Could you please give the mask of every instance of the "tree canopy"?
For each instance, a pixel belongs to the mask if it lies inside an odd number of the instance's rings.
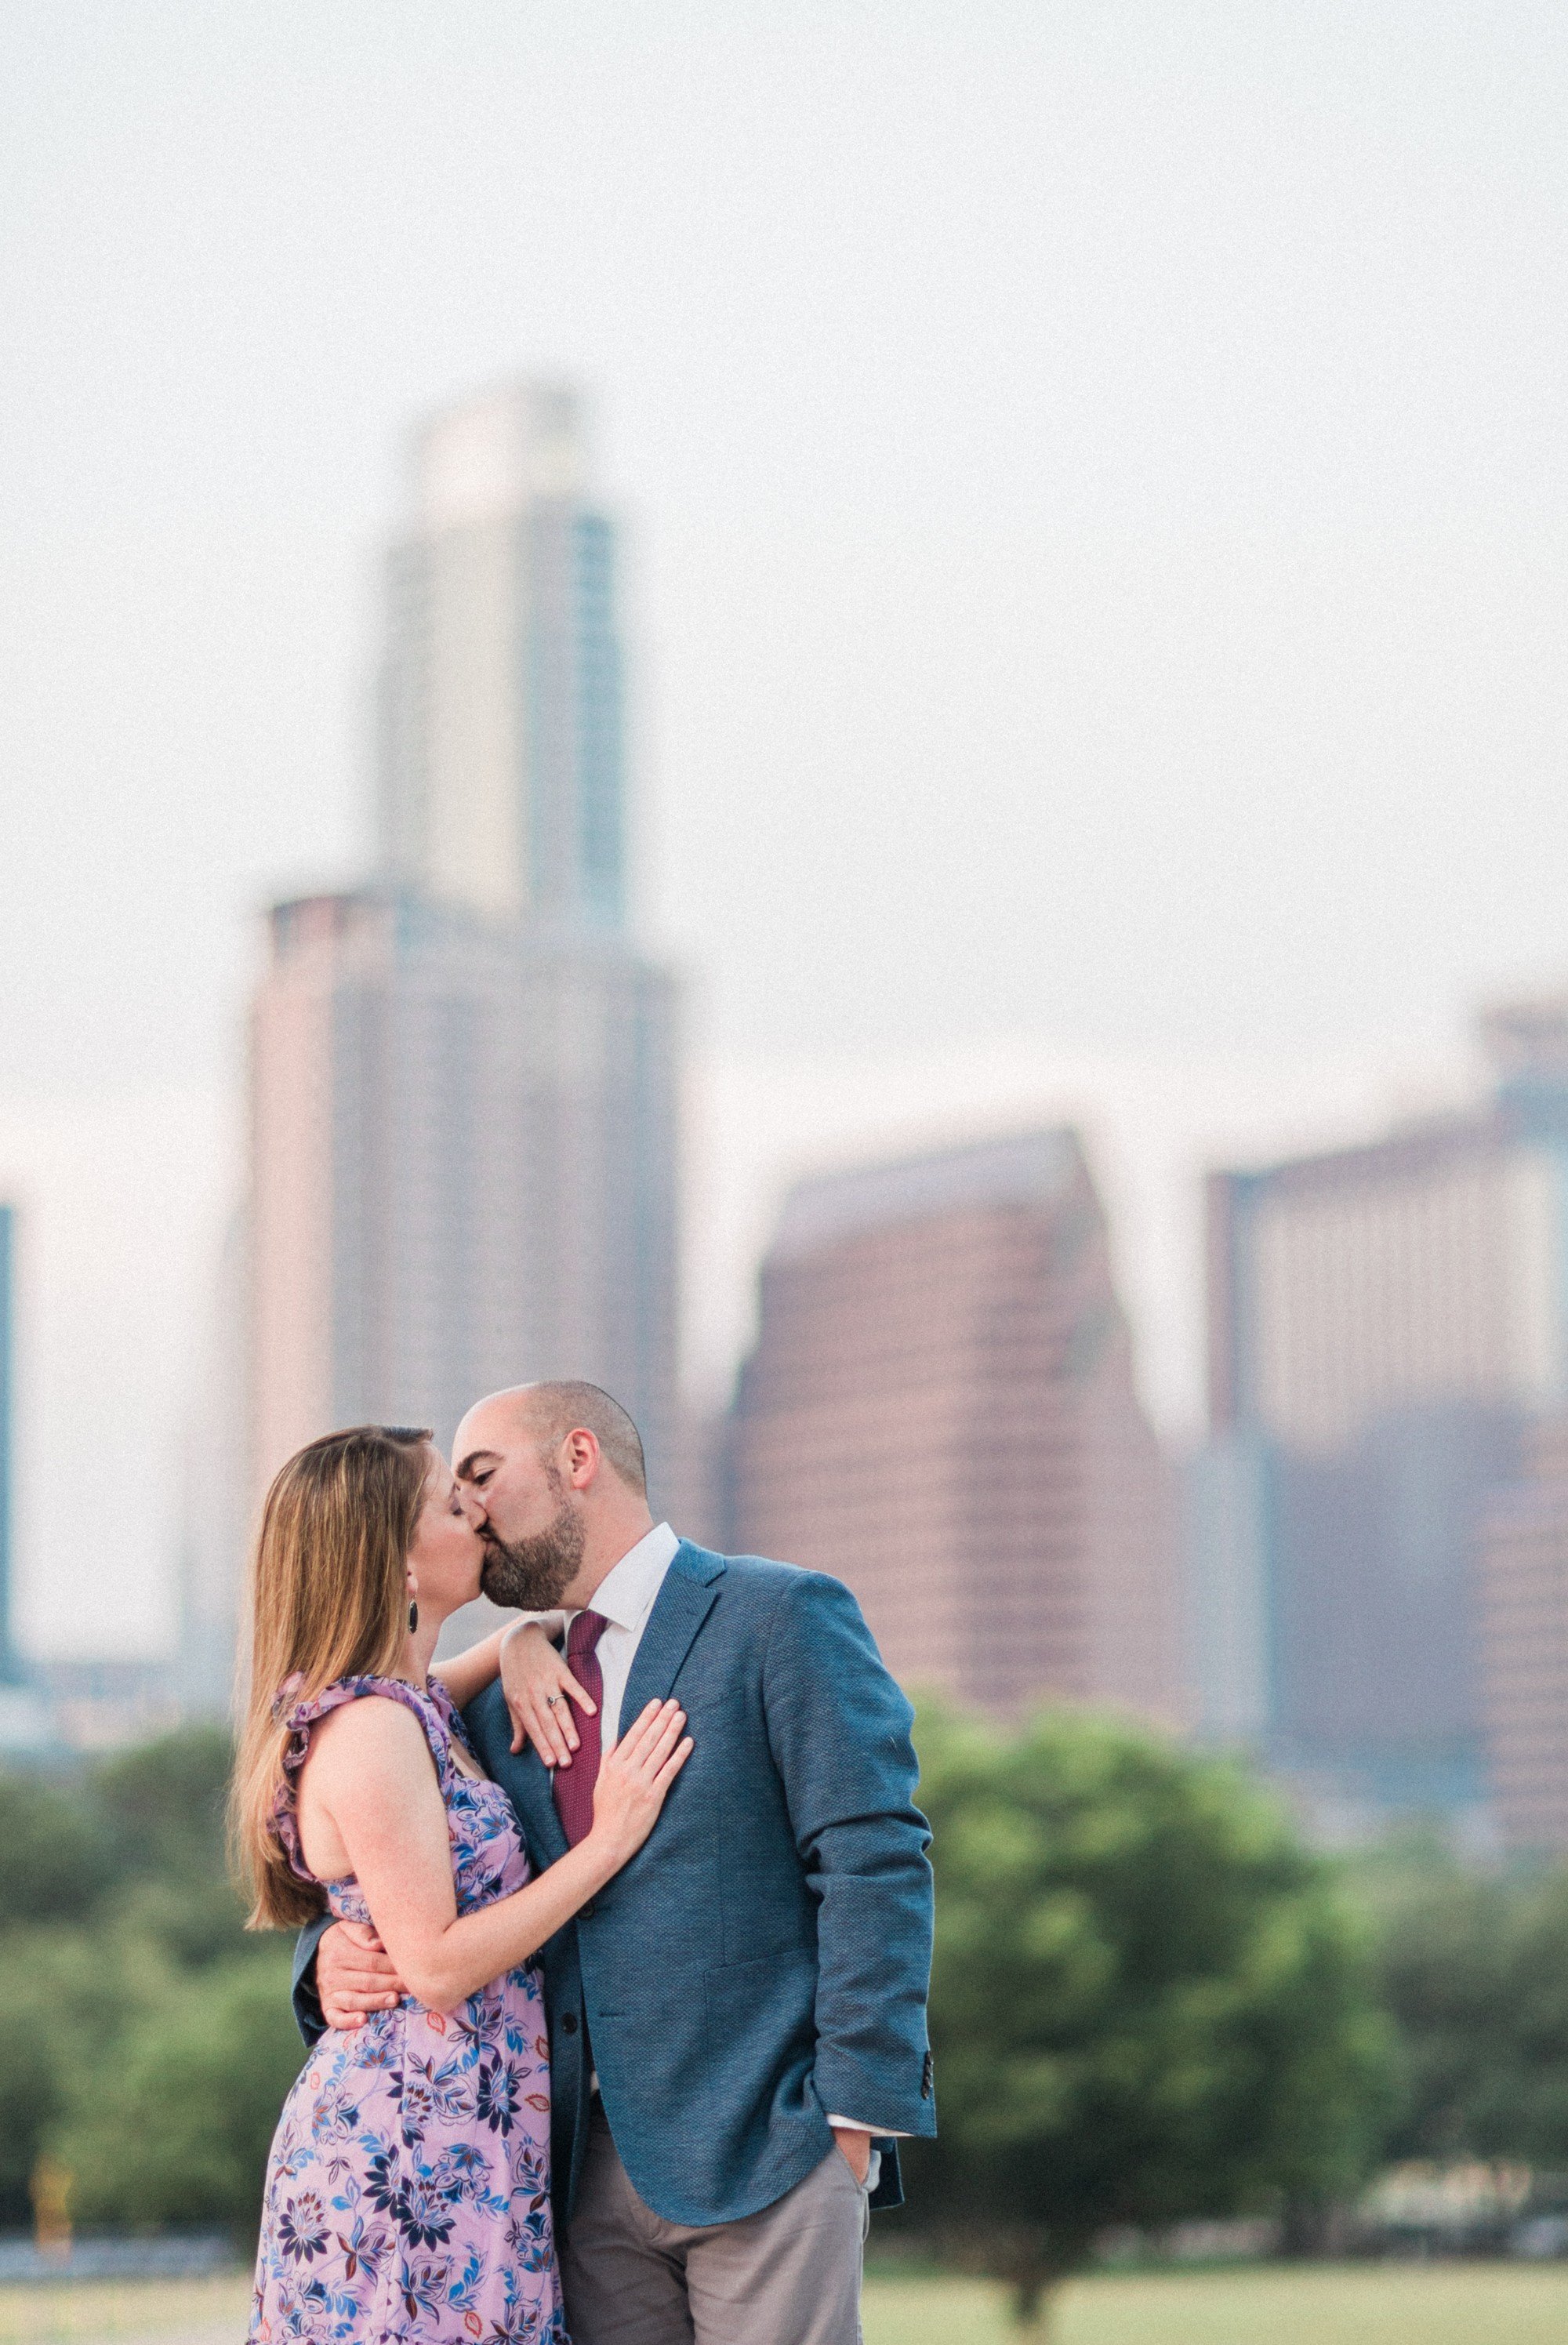
[[[1374,1923],[1380,1997],[1391,2018],[1397,2047],[1396,2094],[1385,2146],[1391,2157],[1508,2159],[1568,2167],[1568,1873],[1562,1868],[1477,1869],[1431,1840],[1411,1839],[1363,1859],[1355,1869],[1355,1888]]]
[[[1309,2209],[1354,2190],[1369,2165],[1389,2157],[1493,2157],[1568,2167],[1568,1870],[1466,1867],[1437,1845],[1409,1842],[1337,1866],[1305,1848],[1279,1802],[1237,1767],[1197,1757],[1123,1726],[1058,1712],[1009,1735],[930,1709],[918,1728],[939,1888],[932,2018],[941,2138],[908,2146],[909,2217],[947,2257],[1005,2274],[1029,2314],[1107,2228],[1237,2212]],[[288,2006],[288,1942],[247,1934],[223,1865],[224,1736],[201,1728],[56,1777],[0,1770],[0,2225],[28,2222],[28,2181],[45,2152],[71,2168],[77,2219],[117,2228],[224,2223],[248,2248],[275,2116],[301,2058]]]
[[[288,2012],[288,1942],[245,1933],[242,1906],[227,1876],[223,1812],[230,1748],[222,1731],[194,1727],[57,1778],[25,1771],[0,1771],[0,2227],[30,2220],[29,2181],[46,2151],[71,2171],[73,2212],[81,2222],[123,2227],[223,2225],[248,2246],[270,2135],[303,2052]]]
[[[1054,2283],[1084,2262],[1103,2230],[1323,2199],[1356,2182],[1373,2153],[1388,2058],[1386,2033],[1374,2004],[1371,1952],[1327,1865],[1305,1849],[1281,1808],[1229,1764],[1196,1758],[1118,1723],[1057,1712],[1007,1737],[928,1710],[921,1724],[922,1798],[933,1821],[938,1902],[931,2017],[941,2136],[910,2157],[913,2204],[949,2252],[1009,2279],[1021,2320],[1037,2320]]]

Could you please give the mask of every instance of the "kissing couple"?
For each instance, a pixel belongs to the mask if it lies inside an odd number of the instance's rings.
[[[450,1467],[424,1431],[365,1426],[313,1441],[280,1469],[267,1497],[254,1560],[252,1680],[235,1787],[236,1833],[254,1890],[253,1927],[299,1927],[294,2005],[310,2052],[284,2107],[269,2160],[249,2340],[409,2345],[856,2345],[867,2208],[900,2203],[896,2138],[936,2130],[926,2015],[933,1890],[907,1705],[842,1582],[783,1563],[705,1551],[651,1517],[640,1436],[624,1409],[592,1384],[551,1381],[492,1395],[463,1418]],[[441,1623],[481,1591],[525,1618],[432,1668]]]

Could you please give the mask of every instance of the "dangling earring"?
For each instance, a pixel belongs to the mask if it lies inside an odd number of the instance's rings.
[[[419,1622],[419,1610],[417,1600],[410,1600],[409,1608],[408,1621],[410,1634],[417,1632]]]

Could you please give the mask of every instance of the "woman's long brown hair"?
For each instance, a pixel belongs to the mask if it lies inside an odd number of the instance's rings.
[[[368,1426],[326,1435],[298,1452],[275,1477],[265,1503],[251,1569],[251,1679],[231,1792],[231,1841],[238,1871],[255,1901],[247,1925],[252,1929],[295,1927],[324,1910],[324,1893],[292,1872],[274,1822],[283,1783],[288,1711],[340,1677],[394,1674],[403,1659],[407,1629],[406,1560],[412,1544],[431,1462],[430,1433],[420,1429]]]

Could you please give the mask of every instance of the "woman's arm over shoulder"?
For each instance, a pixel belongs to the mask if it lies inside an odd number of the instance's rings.
[[[573,1707],[592,1712],[596,1707],[572,1674],[553,1639],[564,1633],[566,1614],[523,1614],[493,1639],[455,1659],[438,1672],[457,1706],[464,1709],[493,1682],[498,1670],[488,1665],[490,1645],[499,1646],[499,1674],[509,1721],[509,1739],[491,1750],[485,1761],[495,1771],[506,1748],[515,1754],[531,1741],[546,1766],[569,1766],[581,1741]],[[482,1656],[488,1673],[479,1674]],[[471,1691],[459,1689],[471,1683]]]
[[[430,1678],[443,1685],[455,1708],[462,1710],[500,1674],[502,1644],[510,1630],[510,1625],[430,1668]]]
[[[432,1668],[430,1675],[442,1684],[455,1707],[462,1711],[503,1671],[507,1652],[515,1649],[526,1630],[536,1628],[541,1634],[530,1643],[558,1639],[565,1635],[566,1615],[560,1611],[541,1614],[520,1613],[514,1621]]]

